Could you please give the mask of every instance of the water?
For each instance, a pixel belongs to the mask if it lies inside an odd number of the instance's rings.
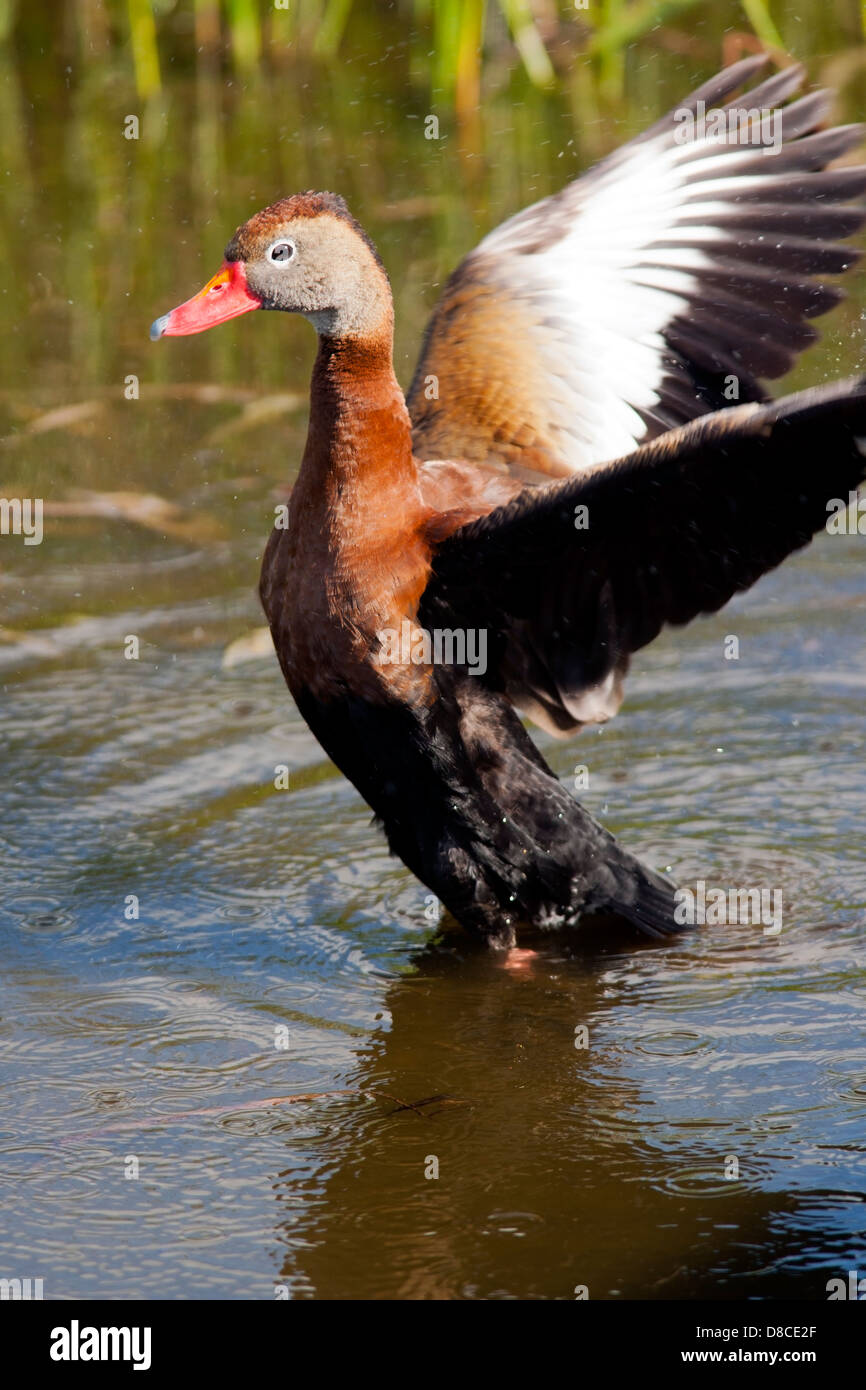
[[[0,1276],[44,1277],[46,1297],[272,1298],[278,1286],[297,1297],[570,1298],[584,1285],[592,1298],[823,1296],[826,1280],[866,1264],[866,868],[863,857],[866,566],[862,538],[824,538],[716,617],[663,637],[637,658],[620,719],[565,745],[539,740],[563,778],[588,765],[587,806],[631,848],[684,881],[782,890],[784,931],[709,926],[665,948],[599,930],[551,940],[526,972],[514,976],[452,932],[437,941],[425,890],[388,856],[362,802],[322,754],[292,706],[273,658],[223,666],[225,648],[262,624],[254,589],[263,543],[302,448],[312,333],[281,315],[257,315],[198,338],[151,346],[147,324],[210,277],[237,222],[276,196],[308,186],[340,189],[378,242],[394,281],[404,382],[437,284],[481,233],[653,118],[715,61],[710,43],[696,59],[648,49],[630,64],[629,101],[610,108],[580,73],[559,99],[514,86],[489,100],[476,130],[424,144],[425,95],[375,52],[331,74],[295,72],[243,88],[179,73],[142,116],[139,142],[122,137],[135,98],[120,73],[71,72],[66,83],[36,54],[2,68],[6,172],[1,494],[45,497],[45,543],[3,539],[0,581],[1,937]],[[824,340],[792,380],[825,381],[862,366],[863,277],[851,276],[851,301],[824,322]],[[865,68],[840,24],[822,33],[812,76],[844,80],[839,119],[862,115]],[[740,661],[722,659],[724,637],[740,637]],[[290,768],[288,791],[273,787],[279,765]]]

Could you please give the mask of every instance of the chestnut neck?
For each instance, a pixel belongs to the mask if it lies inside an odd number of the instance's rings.
[[[351,493],[417,487],[417,469],[412,456],[411,424],[402,391],[395,376],[392,357],[392,321],[390,312],[370,334],[334,338],[321,335],[311,382],[309,428],[299,482],[320,489],[326,504]]]

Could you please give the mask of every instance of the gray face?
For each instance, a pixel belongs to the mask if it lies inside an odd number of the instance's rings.
[[[389,301],[387,281],[366,243],[357,234],[350,223],[327,213],[314,217],[300,217],[263,227],[240,247],[249,289],[262,300],[263,307],[304,314],[322,336],[340,336],[372,330]],[[227,254],[236,257],[231,245]]]

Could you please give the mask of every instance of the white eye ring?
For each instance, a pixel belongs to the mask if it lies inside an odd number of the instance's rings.
[[[294,258],[296,248],[294,242],[287,238],[281,238],[269,246],[266,252],[266,259],[273,264],[283,267],[291,263]],[[278,252],[284,253],[278,256]]]

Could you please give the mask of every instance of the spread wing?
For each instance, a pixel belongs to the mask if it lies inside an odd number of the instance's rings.
[[[456,531],[438,547],[419,613],[424,626],[487,630],[489,680],[542,726],[561,733],[617,712],[628,656],[651,641],[665,624],[683,624],[700,614],[713,612],[811,538],[827,522],[830,498],[846,498],[866,476],[866,377],[806,391],[768,405],[749,404],[703,417],[582,476],[521,491],[514,500]]]
[[[617,456],[701,414],[739,402],[766,399],[760,381],[782,376],[802,349],[817,336],[809,320],[825,312],[841,295],[823,280],[847,269],[858,255],[840,242],[862,225],[866,211],[847,204],[866,188],[866,167],[825,168],[863,138],[858,125],[818,130],[829,109],[829,93],[818,92],[790,101],[802,82],[802,68],[788,68],[721,106],[767,62],[758,56],[728,67],[654,126],[557,194],[519,213],[490,233],[456,269],[432,315],[408,399],[418,457],[494,463],[518,474],[568,475]]]

